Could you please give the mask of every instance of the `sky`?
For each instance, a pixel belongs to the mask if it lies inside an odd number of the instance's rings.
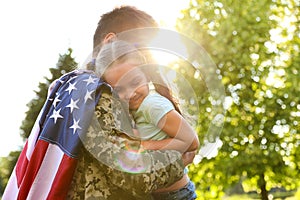
[[[8,155],[10,151],[19,150],[24,144],[20,136],[20,126],[27,110],[26,104],[30,102],[35,96],[34,90],[38,89],[38,83],[44,80],[43,76],[49,76],[49,68],[54,68],[58,60],[60,54],[66,54],[69,47],[73,49],[72,55],[79,64],[84,62],[91,52],[92,48],[92,38],[98,21],[101,15],[120,5],[131,5],[145,11],[154,17],[161,26],[168,29],[174,29],[176,18],[180,16],[180,11],[188,6],[190,0],[164,0],[155,2],[148,0],[125,0],[121,1],[113,0],[108,1],[100,0],[46,0],[42,1],[36,0],[10,0],[10,1],[0,1],[0,55],[1,69],[0,88],[1,92],[0,103],[1,107],[0,122],[2,131],[0,143],[0,157]]]

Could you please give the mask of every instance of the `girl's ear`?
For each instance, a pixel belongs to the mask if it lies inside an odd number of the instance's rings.
[[[103,42],[101,43],[105,44],[110,42],[114,39],[116,38],[116,34],[112,32],[111,32],[107,34],[103,40]]]

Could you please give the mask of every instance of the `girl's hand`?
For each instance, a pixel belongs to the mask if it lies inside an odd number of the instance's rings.
[[[186,166],[192,163],[194,158],[196,154],[196,151],[191,151],[183,153],[182,158],[184,166]]]

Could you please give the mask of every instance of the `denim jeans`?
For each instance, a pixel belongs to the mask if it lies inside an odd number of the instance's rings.
[[[195,186],[193,182],[192,181],[188,181],[190,182],[185,186],[182,188],[175,191],[168,192],[154,193],[152,195],[153,199],[156,200],[192,200],[196,199]]]

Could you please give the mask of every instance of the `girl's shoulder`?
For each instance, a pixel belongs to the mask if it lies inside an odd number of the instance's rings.
[[[159,94],[154,92],[154,93],[151,92],[143,101],[141,105],[139,110],[146,110],[151,111],[152,109],[156,110],[159,109],[157,110],[163,109],[161,110],[170,109],[174,109],[174,107],[172,103],[165,97]]]
[[[155,92],[150,92],[148,96],[144,99],[144,102],[147,106],[152,105],[165,105],[163,104],[167,105],[170,104],[172,105],[172,103],[165,97]]]

